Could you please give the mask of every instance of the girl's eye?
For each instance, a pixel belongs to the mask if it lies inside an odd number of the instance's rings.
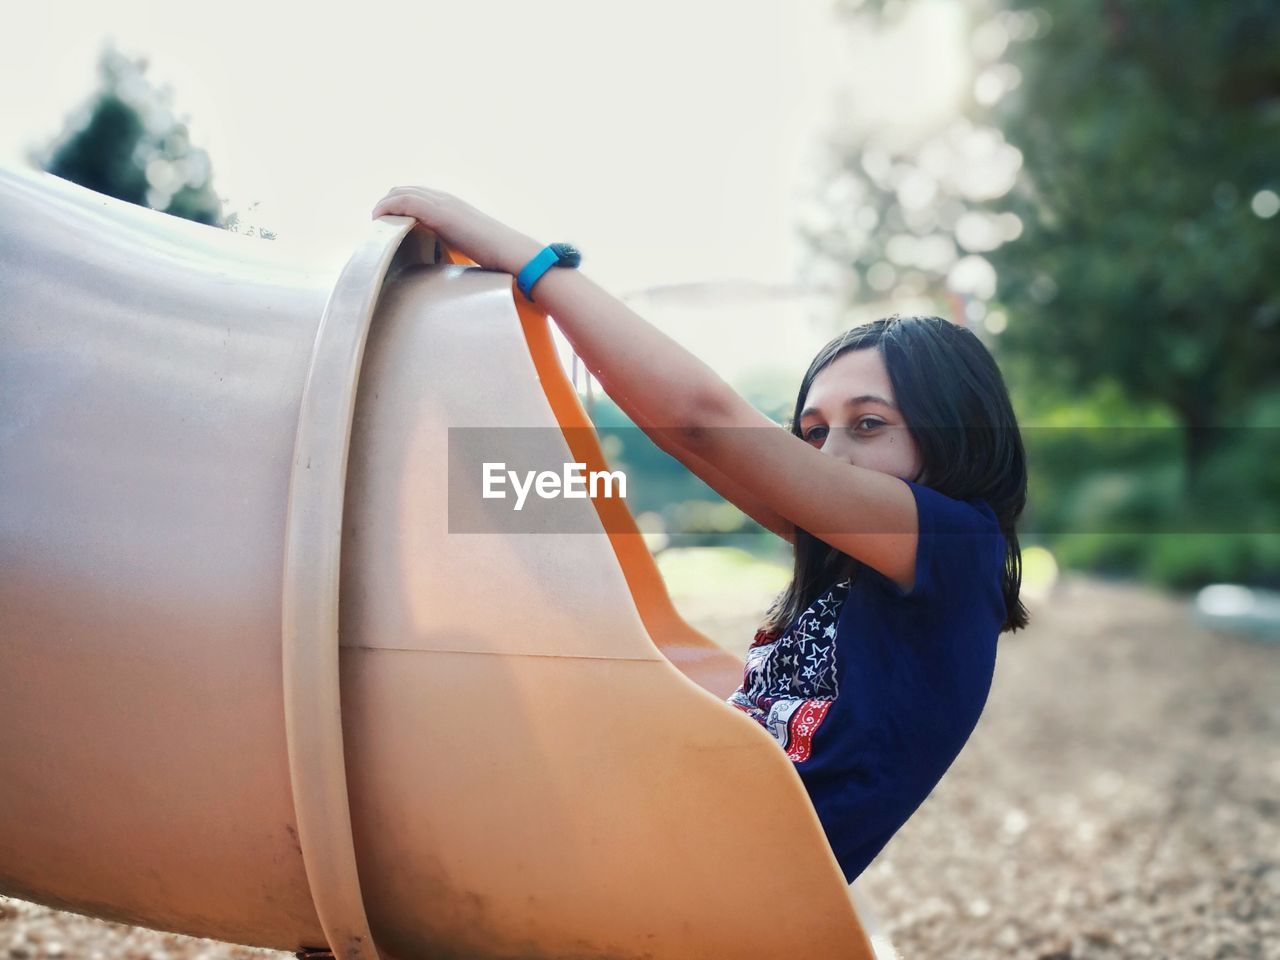
[[[804,439],[808,441],[813,441],[821,438],[819,431],[825,432],[828,428],[824,426],[814,426],[804,435]],[[882,421],[874,418],[866,417],[858,421],[858,426],[865,424],[871,425],[863,432],[868,432],[875,429],[880,426],[884,425]]]

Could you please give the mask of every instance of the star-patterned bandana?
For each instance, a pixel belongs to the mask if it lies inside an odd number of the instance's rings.
[[[846,579],[836,583],[821,596],[780,635],[759,631],[746,656],[743,683],[726,701],[745,712],[771,733],[794,762],[810,757],[813,736],[838,694],[838,675],[836,661],[836,626],[842,605],[852,583]]]

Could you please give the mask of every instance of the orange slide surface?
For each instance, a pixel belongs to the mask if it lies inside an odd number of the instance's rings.
[[[463,468],[490,443],[513,443],[511,462],[610,469],[553,345],[548,317],[517,293],[512,276],[476,267],[405,216],[378,219],[336,278],[275,245],[125,204],[41,173],[0,170],[0,893],[119,922],[281,950],[328,946],[340,960],[521,959],[871,958],[873,950],[798,774],[768,733],[722,699],[740,683],[742,663],[681,619],[623,499],[601,497],[541,504],[513,528],[509,505],[479,499],[480,477]]]

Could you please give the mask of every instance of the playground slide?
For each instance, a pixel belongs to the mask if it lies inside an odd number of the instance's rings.
[[[540,461],[608,467],[554,352],[546,316],[514,292],[512,277],[471,265],[406,217],[379,219],[337,277],[313,270],[273,244],[134,207],[45,174],[0,168],[0,893],[118,922],[281,950],[328,947],[340,960],[458,958],[861,958],[873,956],[849,892],[794,768],[763,729],[721,699],[739,682],[742,664],[681,620],[622,500],[594,498],[557,505],[583,532],[451,532],[449,440],[525,428]]]

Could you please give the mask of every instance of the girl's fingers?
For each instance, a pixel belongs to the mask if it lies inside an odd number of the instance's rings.
[[[403,202],[397,198],[383,198],[374,206],[375,216],[379,213],[386,213],[400,210],[403,206]]]
[[[442,211],[446,202],[447,195],[441,192],[418,186],[395,186],[375,206],[372,215],[374,219],[382,215],[393,214],[413,216],[432,226],[432,218]]]
[[[427,214],[421,201],[416,201],[412,198],[403,196],[382,198],[375,206],[372,213],[374,219],[387,214],[413,216],[421,218]]]
[[[420,186],[397,186],[388,191],[387,197],[415,198],[429,205],[439,204],[448,196],[444,192]]]

